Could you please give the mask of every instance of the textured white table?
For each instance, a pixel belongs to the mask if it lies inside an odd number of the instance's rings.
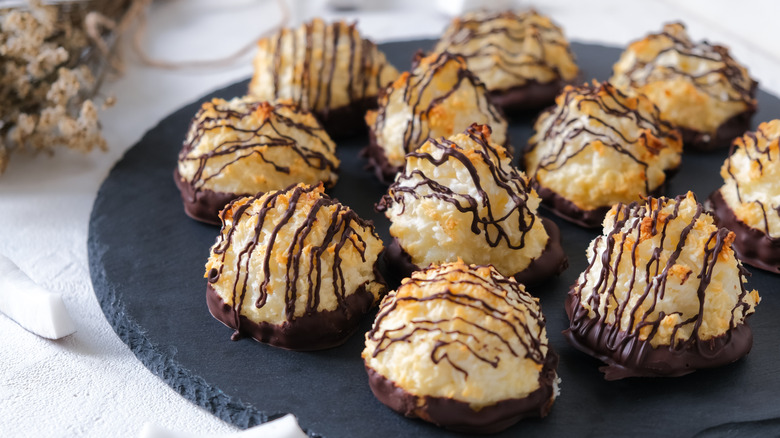
[[[117,105],[101,115],[110,151],[86,156],[59,151],[53,158],[15,155],[8,171],[0,179],[0,250],[37,282],[62,294],[79,330],[73,335],[57,342],[39,339],[0,314],[0,436],[57,436],[137,437],[144,422],[150,421],[178,431],[201,434],[233,431],[230,427],[186,401],[142,366],[108,326],[93,294],[88,268],[86,245],[89,216],[96,193],[113,164],[151,127],[171,111],[210,91],[251,75],[251,53],[234,67],[217,70],[162,70],[146,67],[130,54],[126,75],[105,85],[104,94],[118,97]],[[707,0],[628,2],[618,0],[521,2],[520,7],[534,6],[563,26],[570,39],[622,46],[672,20],[684,20],[694,38],[729,44],[736,58],[748,66],[763,88],[780,95],[780,40],[774,27],[780,8],[775,0],[711,1]],[[168,60],[185,60],[226,55],[275,23],[279,15],[275,1],[231,0],[216,3],[203,0],[168,0],[155,3],[150,14],[146,48],[151,56]],[[319,1],[294,0],[293,19],[299,21],[317,15],[327,18],[358,18],[363,35],[379,41],[437,36],[449,20],[424,1],[387,1],[387,6],[342,13],[329,10]]]

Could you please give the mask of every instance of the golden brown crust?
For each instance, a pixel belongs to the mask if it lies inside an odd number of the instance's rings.
[[[693,194],[689,192],[674,199],[649,197],[646,203],[619,204],[612,208],[605,220],[603,233],[592,241],[587,251],[588,265],[570,291],[566,301],[566,310],[571,325],[563,334],[573,346],[605,362],[606,366],[601,368],[608,380],[642,376],[681,376],[702,368],[721,366],[735,361],[747,354],[752,346],[752,332],[745,322],[760,301],[759,292],[745,290],[745,271],[732,249],[735,235],[727,229],[717,227]]]
[[[429,397],[456,401],[468,405],[475,413],[504,401],[524,399],[543,387],[547,396],[537,401],[536,412],[546,413],[557,392],[557,378],[553,361],[551,373],[542,372],[553,353],[548,342],[544,319],[538,301],[513,279],[503,276],[491,266],[466,265],[461,260],[415,272],[395,291],[390,292],[383,300],[371,331],[366,334],[366,344],[362,357],[367,367],[413,396],[422,399]],[[437,423],[443,419],[429,417],[427,407],[422,405],[421,410],[414,410],[415,415]]]
[[[738,233],[734,244],[744,263],[774,272],[780,272],[780,184],[780,120],[761,123],[756,131],[746,133],[734,141],[730,155],[725,161],[720,172],[725,184],[710,196],[713,212],[719,224],[729,228]]]
[[[190,214],[201,212],[206,216],[198,219],[218,222],[216,212],[229,201],[243,195],[250,195],[281,189],[300,182],[311,184],[322,182],[329,188],[337,182],[340,161],[335,154],[335,144],[310,112],[301,109],[287,100],[271,103],[250,98],[236,98],[228,101],[216,98],[203,104],[192,121],[177,162],[177,183],[182,190],[183,200]],[[217,198],[223,203],[219,206]]]
[[[326,119],[331,112],[356,104],[363,106],[366,99],[375,98],[381,88],[398,76],[398,71],[388,63],[384,55],[373,42],[361,37],[354,24],[338,21],[331,23],[316,18],[295,29],[284,29],[275,35],[258,41],[258,51],[254,61],[255,70],[249,88],[250,94],[264,100],[288,99]]]
[[[377,207],[391,220],[390,232],[417,267],[425,267],[433,263],[453,262],[460,257],[468,263],[491,264],[505,275],[510,276],[523,272],[533,261],[541,259],[546,250],[559,242],[552,242],[537,211],[540,200],[533,191],[526,176],[511,165],[511,159],[504,148],[492,141],[489,126],[474,124],[465,131],[445,139],[430,139],[415,151],[408,154],[405,166]],[[556,265],[553,261],[547,263],[557,267],[566,266],[561,259]]]
[[[761,230],[771,238],[780,238],[780,183],[780,119],[761,123],[756,131],[747,133],[734,141],[730,156],[725,161],[720,172],[725,184],[720,190],[724,198],[734,212],[737,218],[749,226]]]
[[[413,70],[404,73],[380,94],[378,109],[365,115],[375,142],[374,147],[382,148],[388,164],[398,169],[403,166],[405,155],[422,145],[428,138],[447,137],[468,128],[473,122],[491,126],[495,142],[506,146],[508,125],[501,112],[489,99],[485,86],[469,71],[463,58],[445,52],[417,58]]]
[[[682,23],[672,23],[664,26],[662,33],[650,35],[630,45],[613,68],[613,75],[610,81],[623,91],[634,90],[647,96],[660,108],[663,116],[675,125],[688,131],[699,134],[698,141],[705,143],[723,139],[718,138],[718,129],[730,120],[743,114],[755,112],[757,104],[755,97],[756,82],[748,75],[748,70],[734,60],[726,47],[705,42],[695,43],[690,39]]]
[[[567,86],[557,98],[555,106],[548,109],[540,115],[535,124],[535,131],[524,154],[524,164],[546,204],[563,216],[578,223],[584,222],[590,226],[598,226],[608,208],[618,202],[631,202],[661,190],[672,172],[678,167],[681,161],[682,141],[679,132],[662,119],[657,108],[643,95],[625,95],[608,82],[595,82],[577,87]]]
[[[273,191],[257,197],[243,197],[229,204],[221,214],[223,226],[206,265],[206,276],[214,296],[212,312],[240,334],[257,335],[257,340],[289,348],[302,350],[329,347],[349,335],[359,319],[379,298],[385,289],[384,281],[376,269],[376,264],[383,247],[371,224],[360,219],[356,213],[325,195],[323,186],[309,186],[301,184],[281,191]],[[267,336],[269,331],[278,334],[288,333],[296,339],[287,339],[283,336]],[[296,326],[304,326],[308,330],[295,330]],[[324,339],[329,342],[324,345],[319,342]]]
[[[579,71],[569,45],[561,29],[546,16],[539,14],[533,10],[522,12],[506,11],[498,13],[483,11],[469,12],[453,19],[434,49],[435,54],[446,51],[463,56],[470,70],[475,73],[491,92],[505,90],[532,83],[536,86],[560,81],[567,82],[575,79]]]
[[[655,348],[661,346],[677,347],[681,344],[708,340],[722,336],[736,326],[742,324],[760,300],[757,291],[746,291],[743,284],[744,272],[732,248],[734,234],[727,229],[718,227],[690,192],[675,198],[649,198],[647,203],[618,204],[612,208],[605,219],[603,235],[594,239],[588,249],[589,266],[580,276],[572,291],[590,319],[609,325],[629,336],[648,342]]]

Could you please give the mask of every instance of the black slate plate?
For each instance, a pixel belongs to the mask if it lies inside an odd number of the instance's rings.
[[[322,352],[298,353],[265,346],[248,339],[230,342],[231,331],[210,316],[205,301],[204,263],[219,229],[186,218],[171,174],[189,121],[203,100],[213,96],[230,97],[245,94],[246,80],[215,92],[171,114],[148,133],[117,163],[98,193],[91,215],[88,246],[91,272],[95,293],[110,324],[146,366],[194,403],[243,428],[289,412],[296,414],[302,427],[312,434],[334,437],[446,436],[451,434],[426,423],[400,417],[379,403],[370,392],[360,356],[364,331],[370,327],[371,318],[365,319],[358,333],[343,346]],[[569,347],[560,333],[568,324],[562,307],[565,294],[585,265],[585,247],[596,234],[553,218],[561,228],[571,267],[560,277],[530,290],[540,297],[547,318],[550,341],[561,357],[562,394],[546,419],[522,421],[499,436],[547,437],[552,436],[730,436],[778,435],[780,431],[780,352],[776,340],[780,331],[780,298],[776,297],[780,277],[754,269],[748,285],[763,294],[763,301],[750,321],[756,337],[752,353],[735,364],[674,379],[633,379],[607,383],[598,371],[599,362]],[[385,190],[364,167],[357,155],[366,139],[339,143],[342,171],[333,195],[376,224],[384,240],[388,242],[387,221],[371,208]],[[692,189],[702,201],[720,184],[719,170],[727,151],[707,155],[685,154],[679,174],[670,183],[669,194],[676,195]],[[619,55],[619,49],[583,44],[572,45],[586,78],[606,79]],[[417,48],[430,49],[432,40],[382,44],[391,62],[405,70]],[[780,100],[760,90],[756,123],[780,116]],[[519,150],[531,134],[531,116],[513,121],[510,135]]]

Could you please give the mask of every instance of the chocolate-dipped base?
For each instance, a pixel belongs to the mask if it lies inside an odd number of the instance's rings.
[[[393,166],[388,160],[384,150],[377,142],[375,133],[373,129],[368,127],[369,137],[369,145],[360,151],[360,155],[366,159],[367,163],[366,168],[372,171],[380,182],[389,185],[395,180],[396,174],[402,170],[404,166]]]
[[[556,371],[559,357],[552,349],[548,349],[547,356],[539,377],[539,388],[523,398],[502,400],[495,404],[483,407],[478,411],[473,410],[468,403],[450,398],[413,395],[393,382],[366,365],[370,388],[378,400],[393,410],[409,418],[419,418],[450,430],[459,432],[488,434],[501,432],[524,418],[533,417],[543,417],[548,414],[554,401],[554,385],[557,378]]]
[[[568,259],[561,245],[560,231],[556,224],[547,218],[540,217],[545,230],[549,236],[545,247],[539,257],[533,259],[527,267],[521,271],[512,275],[519,283],[526,285],[536,284],[554,275],[558,275],[568,267]],[[386,248],[384,256],[386,261],[389,280],[394,284],[399,284],[402,279],[411,276],[412,272],[423,269],[412,262],[412,258],[401,246],[397,239],[393,238],[392,243]]]
[[[202,222],[216,225],[220,225],[219,213],[227,204],[233,200],[243,196],[248,196],[248,194],[239,194],[213,191],[209,189],[202,188],[197,190],[179,174],[178,169],[174,169],[174,180],[180,192],[185,212],[189,217]]]
[[[489,95],[492,102],[497,106],[501,107],[505,113],[510,114],[539,110],[554,103],[556,97],[560,92],[569,82],[561,80],[557,80],[545,83],[541,83],[535,80],[528,80],[525,84],[501,90],[490,90]]]
[[[708,197],[709,204],[716,222],[720,227],[724,227],[734,232],[735,238],[733,245],[738,256],[743,262],[755,267],[775,273],[780,273],[780,239],[771,237],[761,230],[751,227],[739,219],[723,197],[721,191],[717,190]]]
[[[364,120],[365,114],[368,110],[376,109],[377,105],[377,96],[372,96],[354,101],[348,105],[341,107],[318,111],[313,111],[314,115],[322,124],[325,130],[332,139],[342,139],[365,135],[366,131],[366,125]]]
[[[321,311],[309,313],[278,324],[252,321],[243,315],[237,315],[235,309],[224,302],[209,283],[206,290],[208,308],[212,316],[236,331],[231,339],[238,339],[242,336],[248,336],[260,342],[286,349],[298,351],[310,351],[330,348],[343,344],[354,332],[360,320],[372,307],[375,298],[362,284],[356,291],[345,298],[343,307],[330,311]]]
[[[560,195],[556,192],[535,182],[534,187],[538,195],[542,198],[543,204],[554,214],[568,221],[585,228],[595,228],[600,227],[606,214],[610,210],[611,206],[604,206],[589,210],[582,209],[568,199]]]
[[[680,348],[668,346],[653,347],[649,341],[641,340],[636,336],[629,336],[611,324],[589,318],[587,309],[581,306],[579,296],[575,293],[576,285],[569,292],[565,304],[565,309],[570,321],[570,328],[563,331],[564,336],[571,345],[583,352],[603,361],[607,365],[599,368],[604,374],[605,380],[618,380],[630,377],[674,377],[686,375],[699,369],[719,367],[736,361],[750,352],[752,346],[753,336],[750,327],[745,323],[730,329],[723,335],[704,341],[684,342]]]
[[[706,133],[685,127],[675,126],[681,133],[685,149],[689,151],[702,152],[710,152],[719,149],[729,147],[731,143],[735,138],[740,136],[750,129],[751,119],[757,108],[751,108],[728,119],[719,126],[714,134]]]
[[[552,190],[539,184],[535,179],[533,185],[537,193],[543,201],[543,205],[556,215],[568,221],[585,228],[598,228],[602,226],[603,221],[612,206],[603,206],[589,210],[585,210],[579,207],[571,201]],[[650,191],[649,196],[657,197],[665,194],[668,182],[677,172],[679,168],[674,168],[665,170],[665,180],[660,186]]]

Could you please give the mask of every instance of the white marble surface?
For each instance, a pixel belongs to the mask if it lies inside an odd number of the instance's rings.
[[[86,245],[89,215],[97,190],[114,163],[150,128],[169,112],[207,92],[249,75],[251,53],[233,67],[207,70],[161,70],[145,66],[129,54],[126,75],[105,84],[103,94],[117,96],[118,104],[100,115],[111,150],[86,156],[60,151],[53,157],[15,155],[8,171],[0,179],[0,252],[15,261],[32,279],[51,290],[61,292],[79,331],[60,341],[44,340],[23,330],[9,319],[0,314],[0,436],[47,436],[136,437],[146,421],[187,434],[226,433],[234,429],[186,401],[143,367],[109,327],[95,299],[89,275]],[[736,58],[748,66],[763,88],[780,95],[780,41],[775,24],[780,11],[780,3],[773,0],[719,1],[700,0],[627,2],[616,0],[578,1],[520,1],[520,7],[532,6],[553,17],[573,40],[622,45],[674,19],[686,22],[693,37],[728,44]],[[230,0],[221,2],[202,0],[166,0],[153,3],[145,46],[151,56],[169,61],[225,56],[276,22],[279,14],[275,1]],[[322,1],[288,0],[294,5],[293,19],[298,21],[318,15],[328,18],[358,18],[361,32],[377,41],[437,36],[449,19],[435,10],[434,2],[407,1],[361,2],[367,6],[351,12],[332,12]]]

